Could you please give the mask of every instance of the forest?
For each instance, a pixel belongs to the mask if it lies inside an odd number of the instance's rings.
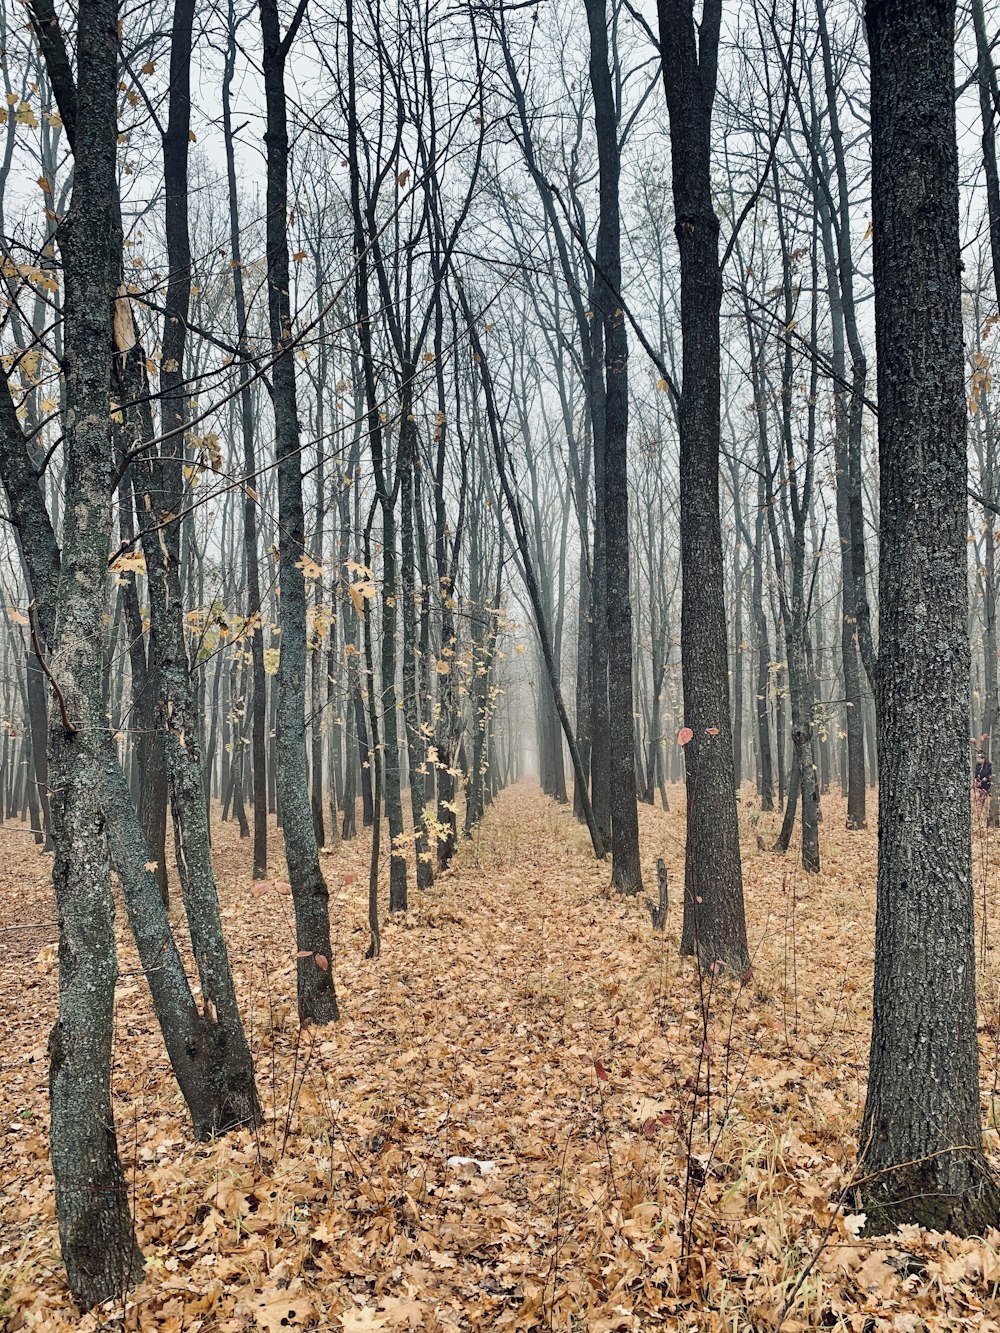
[[[0,1000],[0,1329],[236,1333],[290,1329],[472,1331],[1000,1330],[1000,785],[992,787],[992,731],[1000,725],[1000,428],[991,370],[1000,333],[999,5],[990,0],[185,0],[0,0]]]

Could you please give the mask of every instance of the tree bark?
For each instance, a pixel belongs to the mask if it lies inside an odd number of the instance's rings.
[[[720,330],[722,279],[718,254],[719,224],[711,198],[711,118],[715,92],[721,0],[707,0],[697,37],[691,3],[680,0],[658,0],[659,25],[670,126],[675,227],[680,249],[683,388],[679,413],[682,589],[681,629],[684,721],[694,734],[684,749],[687,791],[687,826],[682,954],[696,954],[705,969],[721,962],[739,976],[749,967],[735,794],[719,495],[721,357]]]
[[[327,1023],[339,1017],[333,979],[328,890],[321,868],[310,804],[306,752],[305,696],[306,676],[306,597],[302,561],[306,550],[299,426],[294,365],[287,227],[288,140],[284,80],[285,59],[305,6],[300,4],[286,37],[281,38],[276,0],[260,0],[267,123],[267,238],[269,324],[274,361],[272,373],[278,493],[281,649],[276,684],[276,732],[277,785],[287,865],[296,918],[298,1012],[301,1022]]]
[[[972,11],[977,43],[978,77],[984,169],[985,173],[994,295],[1000,302],[1000,173],[998,167],[996,145],[996,121],[999,93],[982,0],[972,0]],[[996,559],[995,519],[993,513],[984,509],[986,561],[984,596],[987,719],[984,725],[986,752],[991,761],[994,753],[993,732],[997,725],[1000,706],[998,699],[995,567]],[[987,430],[984,445],[988,464],[983,482],[987,497],[993,499],[996,482],[996,448],[993,430]],[[1000,821],[1000,791],[994,785],[989,802],[988,821],[994,828]]]
[[[873,236],[879,416],[880,512],[878,709],[879,839],[873,1025],[867,1098],[861,1132],[862,1200],[872,1234],[909,1222],[962,1235],[981,1234],[1000,1217],[1000,1191],[982,1152],[967,745],[969,656],[967,564],[966,435],[954,77],[955,0],[869,0],[866,15],[872,74]]]
[[[861,483],[861,438],[867,363],[856,320],[847,168],[837,101],[838,90],[833,66],[825,0],[817,8],[830,127],[838,190],[837,211],[823,189],[815,191],[820,207],[832,322],[835,417],[836,514],[841,553],[842,604],[841,651],[844,685],[848,772],[847,829],[863,829],[866,825],[866,800],[860,639],[864,637],[871,662],[873,657],[867,600]],[[846,347],[851,355],[851,387],[846,386]],[[813,164],[818,178],[819,164]]]
[[[178,0],[173,15],[169,120],[163,143],[167,251],[170,269],[163,337],[164,360],[161,372],[163,442],[159,453],[152,447],[134,465],[140,486],[139,523],[146,560],[151,626],[150,672],[157,691],[156,708],[168,778],[177,866],[208,1022],[218,1026],[214,1050],[221,1097],[217,1130],[260,1122],[260,1108],[220,917],[209,834],[209,793],[199,740],[199,721],[205,711],[198,706],[185,644],[180,525],[175,516],[183,510],[183,432],[185,421],[184,365],[191,279],[187,183],[190,113],[190,69],[195,0]],[[126,382],[140,382],[141,347],[119,350],[131,370]]]
[[[417,889],[426,890],[433,886],[435,855],[429,844],[429,836],[425,821],[427,797],[425,779],[427,745],[421,730],[421,713],[430,707],[428,699],[421,699],[418,684],[418,614],[424,591],[417,592],[414,513],[416,492],[415,475],[420,464],[418,439],[413,412],[412,385],[417,368],[412,364],[404,366],[400,452],[402,566],[401,579],[403,628],[402,681],[404,726],[407,746],[409,789],[413,830]]]
[[[354,237],[356,314],[376,496],[382,519],[382,580],[380,661],[382,716],[382,745],[379,775],[384,794],[389,836],[390,873],[389,896],[390,912],[407,910],[407,861],[401,842],[404,834],[396,696],[397,573],[396,504],[399,477],[397,468],[396,485],[390,487],[384,449],[384,430],[376,381],[369,302],[369,279],[371,239],[378,227],[372,226],[372,202],[362,200],[354,37],[355,29],[353,4],[348,0],[346,15],[348,79],[348,149]],[[369,675],[369,691],[375,690],[375,678]],[[372,728],[373,751],[377,728]]]
[[[49,807],[49,787],[46,736],[48,723],[45,681],[41,666],[34,654],[29,649],[26,654],[25,665],[25,677],[33,775],[45,851],[51,850],[51,819]]]
[[[605,373],[604,514],[608,664],[608,697],[612,883],[619,893],[633,896],[643,889],[639,851],[636,781],[627,463],[628,419],[628,351],[624,312],[619,295],[622,281],[620,227],[618,118],[611,78],[606,0],[586,0],[590,37],[590,69],[598,153],[600,209],[596,250],[595,313],[603,320]]]
[[[252,873],[255,880],[267,875],[267,821],[266,684],[257,533],[257,485],[253,411],[248,360],[244,357],[240,363],[239,415],[243,447],[244,479],[243,532],[247,582],[246,603],[251,653],[251,785],[254,816]],[[230,233],[235,310],[240,341],[244,351],[248,351],[247,317],[243,273],[231,104],[231,88],[236,62],[236,20],[233,0],[228,1],[228,34],[222,90],[223,119],[226,154]]]
[[[59,921],[59,1007],[50,1038],[51,1147],[60,1242],[70,1290],[84,1308],[122,1294],[141,1278],[143,1264],[132,1229],[128,1187],[118,1154],[110,1094],[116,960],[113,904],[100,775],[101,737],[107,726],[103,702],[103,616],[107,601],[107,556],[111,536],[112,454],[110,431],[111,316],[122,240],[116,213],[117,8],[113,0],[95,0],[80,9],[78,31],[80,73],[74,181],[69,213],[59,232],[64,274],[66,514],[64,541],[48,670],[58,692],[49,730],[54,856],[53,877]]]

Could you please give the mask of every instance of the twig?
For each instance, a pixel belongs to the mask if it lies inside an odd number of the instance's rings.
[[[778,123],[773,134],[766,160],[755,189],[748,199],[734,227],[726,247],[719,267],[720,272],[724,271],[734,249],[744,222],[759,200],[764,188],[774,160],[779,140],[784,130],[790,104],[792,85],[791,71],[792,53],[796,34],[797,14],[797,0],[793,0],[791,14],[789,37],[789,50],[786,62],[786,84],[784,101]]]
[[[44,674],[49,681],[58,701],[62,718],[64,730],[67,736],[75,736],[79,730],[69,719],[65,698],[61,689],[45,661],[38,634],[33,601],[28,607],[30,634],[35,655]]]

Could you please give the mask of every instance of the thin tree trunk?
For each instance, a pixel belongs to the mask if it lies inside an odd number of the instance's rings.
[[[137,585],[138,573],[131,569],[120,574],[126,580],[122,590],[126,629],[129,639],[129,653],[132,687],[131,730],[139,777],[136,796],[137,811],[164,904],[169,902],[166,856],[167,809],[169,794],[162,733],[157,719],[156,698],[158,691],[154,681],[155,633],[151,625],[147,635],[140,607]],[[129,440],[152,439],[154,434],[147,378],[137,356],[131,354],[126,357],[122,371],[123,397],[134,405],[125,412],[125,429],[119,429],[121,467]],[[121,484],[119,492],[119,525],[123,542],[132,542],[135,536],[133,508],[139,497],[138,471],[134,468]]]
[[[839,210],[835,217],[826,186],[816,191],[822,227],[832,326],[832,368],[837,378],[834,385],[835,417],[836,517],[841,556],[842,605],[841,644],[847,748],[848,790],[847,829],[863,829],[866,825],[866,799],[861,668],[859,641],[858,590],[866,587],[865,570],[854,571],[855,558],[864,558],[864,542],[858,543],[855,530],[860,526],[860,431],[867,366],[855,320],[847,174],[837,104],[838,91],[833,68],[824,0],[817,9],[839,195]],[[847,388],[845,330],[848,336],[851,355],[851,387]],[[813,166],[818,179],[820,172],[818,163]],[[871,635],[866,618],[865,633]]]
[[[49,806],[49,794],[46,737],[48,723],[45,682],[41,666],[29,649],[25,661],[26,689],[33,775],[44,846],[44,850],[51,850],[51,820]]]
[[[594,101],[599,170],[600,213],[596,249],[595,309],[603,322],[605,383],[604,512],[608,662],[610,812],[611,816],[612,884],[623,895],[635,895],[643,889],[639,851],[636,781],[627,463],[628,417],[628,351],[624,312],[621,306],[621,243],[620,232],[618,116],[611,79],[606,0],[586,0],[590,37],[590,74]]]
[[[757,677],[755,706],[756,710],[759,756],[759,788],[763,811],[771,811],[774,807],[774,784],[769,711],[770,677],[770,654],[768,628],[763,592],[763,514],[765,499],[763,478],[760,477],[758,491],[758,513],[755,535],[752,596],[756,643]]]
[[[240,385],[239,412],[243,446],[244,480],[243,521],[247,584],[247,616],[249,624],[252,667],[251,696],[252,721],[251,740],[251,783],[254,818],[253,829],[253,879],[264,878],[267,872],[267,777],[266,714],[267,706],[257,533],[257,499],[256,455],[249,365],[245,356],[239,366]],[[236,20],[233,0],[228,1],[228,35],[222,91],[223,122],[226,151],[230,236],[235,307],[241,345],[246,352],[247,320],[239,223],[237,186],[231,106],[231,88],[236,62]]]
[[[416,584],[415,526],[414,521],[415,489],[415,473],[419,464],[417,435],[414,423],[411,390],[408,386],[403,393],[401,417],[400,470],[402,563],[401,568],[402,611],[403,621],[402,698],[408,762],[409,789],[414,838],[417,889],[426,890],[432,886],[434,875],[434,855],[430,847],[425,821],[426,791],[423,774],[426,769],[426,745],[421,734],[421,702],[419,698],[417,644],[419,606]],[[416,371],[415,366],[408,365],[403,368],[404,385],[411,386]]]
[[[260,0],[267,123],[267,243],[269,324],[274,360],[272,373],[278,493],[281,646],[276,686],[277,701],[276,744],[278,796],[296,923],[298,1011],[301,1020],[323,1024],[339,1017],[332,972],[328,889],[322,872],[310,805],[306,756],[305,694],[306,676],[306,596],[302,564],[305,538],[299,427],[294,363],[287,228],[288,206],[287,192],[288,142],[284,80],[285,59],[305,7],[300,4],[286,37],[281,38],[276,0]]]
[[[407,910],[407,864],[402,842],[404,833],[396,700],[396,645],[398,592],[395,506],[398,486],[389,486],[384,450],[384,433],[376,382],[369,304],[369,235],[366,231],[366,213],[362,203],[356,80],[353,5],[349,0],[346,15],[348,79],[348,144],[351,198],[354,233],[356,313],[376,495],[382,517],[382,580],[380,661],[382,716],[382,743],[380,769],[389,833],[390,879],[389,911],[393,912]],[[369,677],[369,692],[375,691],[375,680]]]

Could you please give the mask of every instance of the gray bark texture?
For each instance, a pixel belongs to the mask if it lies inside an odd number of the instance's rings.
[[[265,878],[267,871],[267,805],[266,688],[257,531],[257,499],[254,487],[257,465],[249,364],[245,358],[240,365],[240,389],[239,409],[246,480],[244,491],[244,544],[247,578],[247,617],[254,625],[251,637],[252,672],[251,781],[254,816],[253,831],[253,879]],[[244,349],[248,351],[246,306],[239,221],[237,181],[232,126],[231,89],[236,57],[236,22],[233,0],[230,0],[228,12],[229,27],[222,92],[223,120],[225,134],[230,234],[232,254],[235,312]]]
[[[659,0],[659,22],[671,135],[673,195],[681,267],[682,389],[680,416],[681,567],[682,571],[681,638],[684,721],[694,734],[686,746],[687,830],[682,954],[695,954],[705,969],[720,963],[739,976],[749,968],[735,794],[719,495],[721,358],[720,327],[722,280],[718,254],[719,224],[712,202],[710,145],[722,0],[707,0],[697,36],[691,4],[681,0]]]
[[[126,1178],[119,1158],[110,1097],[116,959],[113,905],[100,773],[102,742],[107,726],[102,694],[104,629],[111,527],[112,457],[110,411],[111,315],[121,241],[115,214],[117,38],[115,0],[94,0],[80,9],[78,35],[80,113],[71,206],[60,233],[65,285],[66,518],[56,618],[48,666],[58,697],[50,711],[49,774],[54,847],[53,879],[59,920],[59,1007],[50,1039],[51,1144],[60,1244],[70,1290],[85,1308],[124,1292],[142,1276],[142,1258],[134,1239]]]
[[[604,328],[605,394],[604,507],[608,665],[608,697],[612,883],[618,892],[632,896],[642,889],[639,848],[633,707],[633,637],[630,592],[627,463],[628,415],[628,351],[624,312],[620,300],[621,274],[618,119],[612,83],[605,0],[588,0],[587,12],[590,31],[590,61],[600,173],[600,212],[597,241],[597,280],[595,284],[595,306]]]
[[[327,885],[321,868],[308,790],[305,711],[306,663],[306,597],[302,562],[305,537],[300,444],[289,290],[290,281],[287,238],[287,192],[288,142],[284,80],[285,58],[294,29],[281,39],[276,0],[260,0],[267,113],[267,240],[269,316],[274,363],[272,371],[278,494],[281,650],[276,685],[276,767],[286,858],[296,917],[298,1004],[300,1020],[325,1024],[339,1017],[333,981]]]
[[[966,439],[954,81],[954,0],[882,0],[865,8],[872,70],[873,215],[881,491],[879,660],[877,669],[879,829],[874,1013],[868,1090],[861,1135],[862,1200],[872,1234],[909,1222],[968,1236],[998,1223],[1000,1194],[982,1153],[968,770],[968,687]]]
[[[162,372],[164,442],[158,455],[149,449],[138,466],[139,521],[148,572],[151,637],[150,668],[159,695],[156,707],[168,777],[177,867],[201,987],[212,1056],[210,1078],[216,1095],[210,1133],[220,1133],[237,1126],[259,1124],[260,1114],[251,1058],[242,1023],[221,921],[211,850],[207,798],[198,723],[199,713],[184,637],[184,602],[180,563],[180,523],[167,517],[183,509],[182,436],[185,419],[183,379],[191,272],[187,188],[190,111],[189,88],[194,0],[181,0],[175,5],[171,49],[171,83],[169,123],[163,139],[167,243],[171,272],[163,337],[164,366]]]

